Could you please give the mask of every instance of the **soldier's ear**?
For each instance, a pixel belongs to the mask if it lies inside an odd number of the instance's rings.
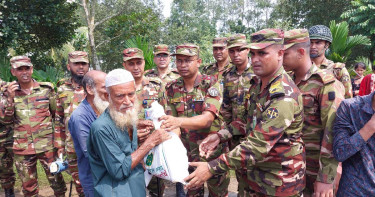
[[[11,73],[13,76],[17,76],[15,74],[15,69],[13,68],[11,68]]]
[[[66,70],[71,71],[70,65],[68,61],[67,68],[68,69]]]

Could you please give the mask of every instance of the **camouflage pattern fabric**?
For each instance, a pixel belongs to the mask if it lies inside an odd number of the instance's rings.
[[[320,69],[326,69],[330,71],[335,75],[336,79],[342,83],[344,85],[345,89],[345,99],[353,97],[351,80],[348,71],[343,63],[335,63],[332,61],[325,58],[321,65],[320,64]]]
[[[15,183],[15,175],[13,169],[13,153],[12,149],[13,143],[13,130],[10,125],[11,121],[4,120],[5,114],[3,114],[5,111],[5,106],[7,102],[7,98],[5,93],[7,85],[8,84],[0,79],[0,160],[1,158],[0,165],[0,183],[3,189],[13,188]]]
[[[74,145],[73,140],[70,133],[68,129],[68,125],[69,119],[72,113],[84,99],[86,95],[82,86],[73,87],[72,78],[60,80],[57,85],[56,104],[55,126],[54,139],[54,146],[59,149],[60,148],[64,148],[66,152],[68,163],[69,161],[69,172],[71,175],[75,184],[77,192],[80,196],[84,195],[82,187],[79,180],[78,169],[78,160],[74,149]],[[78,54],[77,56],[78,60],[83,61]]]
[[[221,70],[218,69],[218,65],[217,62],[204,66],[200,67],[199,70],[201,74],[207,75],[215,77],[218,82],[220,85],[220,92],[224,91],[223,90],[223,79],[224,79],[223,75],[225,75],[225,73],[229,72],[234,65],[233,65],[230,63],[227,65]]]
[[[35,154],[27,155],[21,155],[15,154],[14,157],[16,168],[19,176],[22,183],[22,190],[24,196],[38,196],[39,191],[37,177],[37,160],[39,160],[47,176],[47,178],[51,187],[54,191],[54,196],[59,196],[64,197],[67,189],[63,178],[61,172],[54,176],[50,173],[49,168],[49,164],[54,161],[54,154],[55,154],[53,150],[49,150],[44,152]]]
[[[177,70],[173,69],[168,69],[167,73],[161,78],[159,76],[158,69],[156,68],[152,68],[154,69],[147,70],[144,75],[144,76],[152,78],[160,78],[158,79],[162,80],[164,86],[169,82],[174,80],[180,77],[180,76]]]
[[[305,144],[306,154],[306,176],[311,178],[306,179],[306,190],[310,190],[310,194],[312,194],[314,190],[314,182],[317,181],[324,183],[333,183],[335,177],[338,164],[332,153],[332,146],[333,140],[332,131],[333,123],[335,119],[337,109],[339,105],[344,98],[344,87],[340,82],[336,80],[334,75],[330,71],[320,69],[314,64],[313,64],[302,80],[297,85],[303,95],[304,113],[304,117],[303,134],[302,138]]]
[[[139,110],[138,117],[140,119],[146,119],[147,111],[147,109],[151,107],[151,103],[155,101],[161,102],[162,103],[163,102],[164,94],[164,86],[162,85],[162,81],[157,78],[145,77],[143,77],[142,84],[142,86],[141,86],[136,89],[136,93],[138,101],[141,102],[141,109]],[[147,188],[149,191],[150,196],[154,197],[158,196],[158,188],[159,190],[160,188],[160,194],[163,195],[165,189],[165,185],[164,180],[160,179],[159,180],[159,188],[158,187],[157,182],[157,178],[153,176]]]
[[[167,97],[166,97],[168,106],[166,108],[166,112],[168,115],[172,115],[176,117],[192,117],[197,115],[201,115],[204,111],[210,111],[218,117],[219,113],[220,105],[221,92],[219,92],[219,85],[216,81],[216,78],[210,76],[198,74],[198,75],[194,83],[194,87],[191,91],[187,92],[184,87],[184,83],[182,78],[180,78],[167,84],[166,91]],[[195,130],[190,130],[181,128],[181,139],[188,153],[189,162],[204,161],[208,161],[218,157],[221,153],[225,151],[225,144],[220,145],[210,158],[203,158],[199,156],[199,145],[209,134],[218,132],[217,131],[221,128],[214,125],[220,125],[220,123],[213,124],[210,128]],[[207,181],[207,183],[209,188],[210,196],[224,196],[228,194],[228,190],[229,178],[228,174],[223,174],[212,178]],[[196,190],[189,190],[187,196],[203,196],[204,190],[204,186]],[[214,122],[219,120],[216,118]]]
[[[13,122],[14,134],[13,153],[19,155],[29,155],[42,153],[53,149],[53,136],[52,119],[55,113],[56,105],[54,88],[52,84],[48,82],[36,82],[34,79],[34,86],[29,95],[25,94],[22,90],[15,90],[14,107],[14,113]]]
[[[304,144],[301,137],[302,133],[303,119],[303,103],[302,96],[298,89],[291,79],[281,67],[269,81],[265,88],[261,91],[261,80],[257,77],[253,77],[251,81],[251,87],[246,95],[245,112],[243,122],[246,122],[246,128],[242,128],[250,131],[245,141],[228,153],[222,155],[217,159],[209,162],[209,169],[214,174],[218,174],[226,172],[230,169],[247,169],[246,174],[241,175],[247,184],[248,188],[244,188],[243,192],[251,190],[265,195],[276,196],[290,196],[298,194],[305,188],[304,177],[306,166]],[[228,130],[228,135],[231,135]]]
[[[238,74],[236,66],[233,66],[225,75],[223,81],[224,81],[223,102],[220,109],[220,113],[224,120],[226,125],[231,125],[232,122],[237,123],[235,120],[239,119],[243,115],[245,110],[244,106],[245,102],[245,95],[248,91],[250,87],[250,81],[254,75],[251,67],[249,62],[246,68],[242,74]],[[230,142],[230,151],[239,144],[240,138],[246,136],[246,133],[241,133],[241,129],[237,128],[240,125],[233,125],[232,130],[233,136]]]

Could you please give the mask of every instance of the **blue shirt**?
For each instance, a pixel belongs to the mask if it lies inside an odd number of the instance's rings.
[[[372,99],[375,93],[375,91],[369,95],[361,97],[356,97],[351,99],[347,99],[342,102],[336,114],[336,118],[333,129],[333,152],[336,159],[342,163],[342,176],[340,181],[337,195],[338,197],[343,196],[375,196],[375,171],[374,167],[375,157],[375,139],[374,135],[369,138],[367,142],[360,135],[359,131],[371,118],[374,113],[372,106]]]
[[[145,197],[146,193],[143,167],[140,163],[133,169],[131,169],[132,160],[131,155],[137,148],[137,135],[136,128],[133,129],[132,139],[129,138],[128,131],[127,129],[121,130],[117,127],[111,118],[107,109],[97,120],[93,122],[87,143],[87,148],[89,156],[90,164],[94,182],[95,196],[114,196]]]
[[[92,122],[96,120],[97,116],[93,109],[85,98],[73,112],[70,118],[68,126],[70,132],[73,140],[76,153],[78,161],[78,168],[79,178],[84,191],[85,195],[89,197],[94,196],[94,190],[93,183],[87,150],[86,142],[89,134]]]

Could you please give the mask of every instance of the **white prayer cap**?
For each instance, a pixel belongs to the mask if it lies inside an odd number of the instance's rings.
[[[106,75],[105,82],[106,89],[107,88],[116,85],[122,84],[134,81],[134,79],[131,73],[128,71],[124,69],[115,69],[111,71]]]

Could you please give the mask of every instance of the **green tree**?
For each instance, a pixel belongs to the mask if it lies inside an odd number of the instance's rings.
[[[356,1],[351,1],[352,8],[344,12],[341,16],[344,19],[348,19],[349,24],[351,24],[350,28],[353,32],[354,33],[359,33],[365,35],[369,37],[371,41],[371,46],[369,50],[369,59],[374,62],[375,58],[375,5],[375,1],[373,0],[354,0]]]
[[[277,24],[283,23],[292,24],[292,28],[308,28],[314,25],[322,24],[328,26],[331,20],[339,20],[342,12],[350,7],[350,1],[340,0],[278,0],[277,1],[276,5],[271,15],[272,21],[268,24],[271,26]]]
[[[330,46],[329,56],[328,54],[327,58],[330,59],[335,62],[341,62],[345,63],[348,59],[352,52],[352,48],[357,46],[360,45],[368,45],[370,44],[370,40],[365,36],[359,35],[349,36],[349,26],[347,22],[343,22],[336,24],[336,22],[331,20],[330,25],[330,29],[332,33],[333,40]]]
[[[77,7],[77,3],[69,3],[65,0],[30,0],[26,1],[22,0],[0,0],[0,48],[5,51],[9,48],[14,49],[16,54],[30,54],[33,61],[37,68],[54,64],[53,60],[46,56],[44,53],[54,47],[58,48],[71,39],[74,34],[74,30],[78,27],[77,18],[75,14],[75,10]]]

